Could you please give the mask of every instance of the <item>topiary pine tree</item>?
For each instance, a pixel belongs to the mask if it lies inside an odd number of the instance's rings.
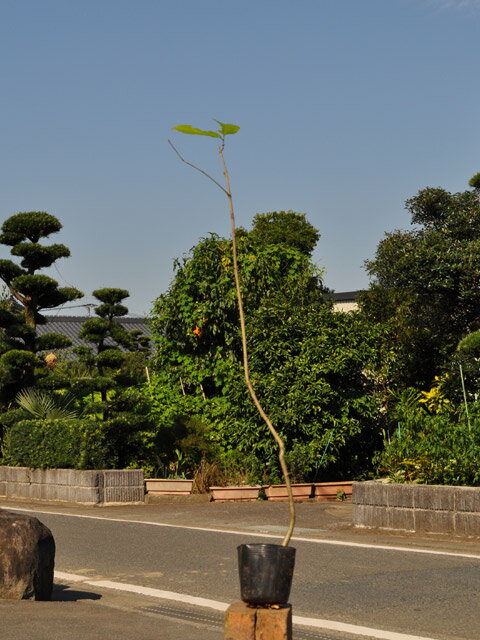
[[[101,304],[94,310],[98,317],[85,320],[78,336],[93,345],[77,347],[73,350],[90,371],[91,376],[76,380],[72,386],[73,392],[84,397],[90,396],[91,402],[86,404],[86,412],[97,416],[101,415],[104,423],[112,459],[121,467],[131,463],[139,449],[140,433],[147,421],[143,398],[133,389],[134,385],[143,380],[149,347],[149,339],[136,330],[129,331],[122,326],[118,319],[128,314],[128,308],[121,303],[130,295],[127,290],[116,288],[104,288],[93,291],[93,295]]]
[[[118,322],[118,318],[128,315],[128,308],[121,302],[130,295],[127,290],[116,288],[104,288],[93,291],[93,296],[102,303],[95,308],[95,314],[100,317],[88,319],[84,322],[78,335],[82,340],[91,343],[94,347],[78,347],[73,350],[90,369],[93,375],[88,384],[90,392],[100,392],[103,405],[104,418],[107,418],[107,392],[118,387],[128,386],[136,382],[128,374],[132,369],[130,361],[135,353],[140,355],[142,370],[145,365],[145,359],[146,347],[143,336],[139,336],[137,331],[130,332]],[[83,385],[86,391],[87,380],[78,381],[77,386]]]
[[[59,231],[63,227],[57,218],[45,212],[24,212],[11,216],[2,224],[0,236],[0,243],[11,247],[10,253],[21,258],[20,265],[9,259],[0,259],[0,278],[5,283],[14,302],[9,307],[4,304],[0,314],[0,383],[2,387],[0,401],[7,402],[22,388],[34,384],[36,380],[46,375],[45,362],[35,355],[40,351],[69,347],[72,342],[64,334],[52,333],[36,336],[36,326],[47,321],[39,312],[44,309],[52,309],[83,296],[81,292],[72,287],[61,288],[55,280],[37,272],[53,265],[57,259],[71,255],[69,249],[62,244],[42,245],[39,240]]]
[[[72,287],[59,287],[57,282],[48,276],[37,274],[40,269],[50,267],[60,258],[70,256],[70,250],[63,244],[55,244],[47,246],[39,244],[39,240],[59,231],[63,227],[58,219],[46,212],[23,212],[10,217],[3,223],[0,236],[0,243],[11,247],[11,254],[22,258],[20,266],[10,260],[0,260],[0,278],[4,281],[13,297],[22,306],[26,324],[34,329],[42,319],[39,312],[44,309],[50,309],[58,307],[68,302],[82,297],[83,293]]]

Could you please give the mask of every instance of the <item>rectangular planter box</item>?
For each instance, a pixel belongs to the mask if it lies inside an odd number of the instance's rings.
[[[351,499],[352,493],[352,481],[341,481],[339,482],[314,483],[314,498],[318,501],[329,501],[338,500],[337,495],[340,491],[344,493],[347,500]]]
[[[192,492],[193,484],[193,480],[183,479],[146,479],[145,484],[147,493],[153,495],[188,495]]]
[[[288,495],[286,485],[270,485],[265,491],[268,500],[279,501],[283,501],[288,500]],[[292,484],[292,492],[295,500],[302,500],[309,499],[312,495],[312,483],[305,483],[301,484]]]
[[[208,487],[213,501],[248,501],[257,500],[259,496],[259,492],[262,487],[260,485],[256,486],[241,486],[219,487]]]

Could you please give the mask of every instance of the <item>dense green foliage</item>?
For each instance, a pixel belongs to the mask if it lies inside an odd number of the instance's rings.
[[[68,419],[46,420],[47,419],[21,420],[10,427],[5,435],[4,452],[4,464],[15,466],[88,469],[111,467],[111,462],[109,458],[105,432],[101,423],[95,420],[77,419]]]
[[[367,268],[373,279],[370,289],[361,296],[361,307],[367,319],[384,327],[383,360],[383,378],[385,385],[384,418],[384,448],[374,457],[378,473],[396,481],[409,481],[444,484],[480,484],[480,409],[477,403],[480,378],[479,360],[480,352],[480,202],[478,195],[478,174],[468,182],[475,190],[452,194],[441,188],[425,188],[406,203],[414,229],[388,233],[380,243],[374,260],[367,262]]]
[[[148,412],[143,396],[136,390],[136,386],[145,380],[145,370],[149,349],[149,340],[136,330],[130,332],[122,326],[118,320],[129,312],[123,301],[130,295],[127,290],[116,288],[103,288],[93,292],[93,296],[101,303],[96,307],[95,312],[98,317],[86,319],[78,336],[93,345],[77,347],[73,349],[77,357],[77,366],[83,367],[80,375],[75,375],[70,384],[71,392],[80,400],[84,415],[88,415],[104,422],[103,428],[108,437],[108,447],[110,459],[120,468],[136,462],[137,458],[142,456],[144,438],[140,433],[150,427]],[[63,363],[64,368],[69,368],[69,363]]]
[[[263,405],[286,442],[295,478],[323,477],[334,471],[341,474],[361,473],[367,465],[378,431],[375,383],[366,373],[376,358],[375,332],[356,315],[336,314],[325,300],[321,274],[310,261],[308,253],[286,242],[268,242],[256,233],[241,230],[237,236],[252,379]],[[154,365],[156,376],[149,392],[158,398],[155,408],[156,422],[163,429],[194,416],[204,423],[204,439],[214,445],[226,464],[235,456],[249,469],[252,479],[279,480],[276,447],[248,397],[243,378],[237,304],[234,291],[230,241],[213,235],[198,243],[187,257],[176,263],[176,276],[168,292],[156,299],[152,321],[153,337],[157,348]],[[298,222],[297,214],[291,214],[294,222]]]
[[[262,214],[256,214],[253,219],[252,228],[249,235],[258,243],[264,245],[270,245],[281,244],[295,248],[306,255],[310,256],[319,240],[320,235],[317,229],[306,220],[305,214],[301,214],[290,211],[281,211]]]
[[[292,308],[290,300],[288,296],[254,315],[248,327],[251,347],[251,366],[257,390],[270,417],[285,440],[288,460],[293,477],[297,480],[359,477],[368,470],[371,456],[378,441],[379,425],[378,412],[379,406],[375,383],[366,373],[376,358],[375,333],[355,314],[334,313],[328,305]],[[240,371],[223,387],[229,403],[228,411],[212,429],[212,435],[218,443],[246,455],[254,453],[265,473],[264,479],[280,481],[276,464],[276,449],[248,399]]]
[[[362,478],[376,473],[397,481],[480,485],[480,197],[479,173],[470,180],[472,190],[453,194],[439,188],[425,188],[407,202],[413,229],[387,233],[367,267],[373,283],[361,297],[361,312],[338,313],[326,299],[321,272],[309,258],[320,235],[303,214],[285,211],[255,215],[251,230],[237,229],[236,236],[252,381],[265,409],[284,440],[292,476],[296,481]],[[128,332],[118,321],[128,313],[125,289],[103,288],[93,293],[98,302],[96,317],[86,319],[79,336],[90,345],[74,349],[75,359],[58,352],[70,343],[64,335],[36,336],[36,324],[43,322],[41,311],[82,295],[75,289],[63,289],[39,271],[70,253],[63,245],[43,246],[39,241],[62,228],[57,219],[41,211],[14,215],[3,224],[0,240],[21,263],[0,259],[0,275],[9,290],[0,296],[0,437],[4,430],[3,463],[26,466],[79,468],[141,466],[153,476],[190,475],[199,469],[205,480],[209,470],[218,481],[282,482],[276,446],[246,391],[230,240],[212,234],[201,241],[175,265],[175,276],[170,288],[155,301],[151,320],[155,352],[149,362],[149,341],[137,332]],[[44,356],[47,351],[57,351],[56,366],[46,367]]]
[[[76,466],[98,464],[124,466],[135,461],[142,454],[145,439],[140,434],[141,429],[149,425],[144,399],[134,386],[144,381],[150,341],[137,331],[127,331],[116,321],[129,311],[122,303],[129,293],[123,289],[105,288],[93,292],[99,303],[96,309],[96,317],[85,321],[80,336],[93,346],[76,348],[76,357],[61,351],[72,344],[66,336],[51,333],[37,336],[36,326],[46,321],[40,312],[57,306],[83,295],[74,288],[59,288],[55,280],[38,273],[40,269],[51,266],[59,257],[69,257],[69,250],[63,245],[43,245],[38,241],[60,230],[62,225],[55,217],[43,212],[31,212],[14,215],[3,223],[0,241],[12,247],[11,254],[21,258],[20,266],[9,260],[0,260],[0,275],[8,289],[8,295],[2,294],[0,305],[0,436],[6,431],[6,442],[3,453],[16,464],[27,464]],[[32,438],[25,441],[25,450],[20,444],[26,425],[32,425]],[[98,455],[95,456],[93,441],[98,437]],[[56,352],[44,359],[49,350]],[[42,422],[50,428],[41,429]],[[27,420],[33,417],[39,422]]]
[[[473,191],[452,194],[440,188],[425,188],[406,203],[414,229],[410,231],[397,231],[387,234],[378,247],[375,258],[366,264],[374,283],[361,300],[362,308],[370,320],[386,324],[389,330],[389,345],[396,355],[396,365],[390,372],[393,385],[425,387],[440,373],[462,337],[480,327],[480,203],[477,193]]]
[[[464,410],[456,411],[446,409],[439,413],[432,413],[424,409],[417,403],[416,407],[404,408],[396,414],[399,420],[389,439],[385,441],[383,450],[376,457],[375,461],[380,475],[386,475],[396,482],[417,482],[431,484],[466,485],[480,486],[480,404],[470,404],[468,418]]]

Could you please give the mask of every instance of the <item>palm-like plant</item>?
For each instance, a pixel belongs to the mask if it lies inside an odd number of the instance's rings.
[[[70,394],[59,394],[49,393],[43,390],[32,388],[26,388],[18,393],[15,400],[19,407],[31,414],[34,418],[43,420],[54,419],[74,419],[79,417],[79,412],[74,406],[75,398]]]

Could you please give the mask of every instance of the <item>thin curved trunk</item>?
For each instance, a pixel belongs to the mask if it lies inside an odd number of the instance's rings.
[[[289,501],[290,520],[288,529],[282,542],[282,546],[287,546],[294,530],[296,516],[289,472],[285,460],[285,447],[283,441],[263,408],[257,396],[250,377],[248,352],[245,321],[238,264],[235,217],[232,194],[231,191],[228,171],[223,153],[223,146],[219,145],[218,150],[222,163],[226,187],[225,191],[228,198],[231,224],[233,268],[238,305],[242,344],[243,368],[246,385],[252,400],[270,432],[276,441],[279,448],[279,460],[287,489]]]

